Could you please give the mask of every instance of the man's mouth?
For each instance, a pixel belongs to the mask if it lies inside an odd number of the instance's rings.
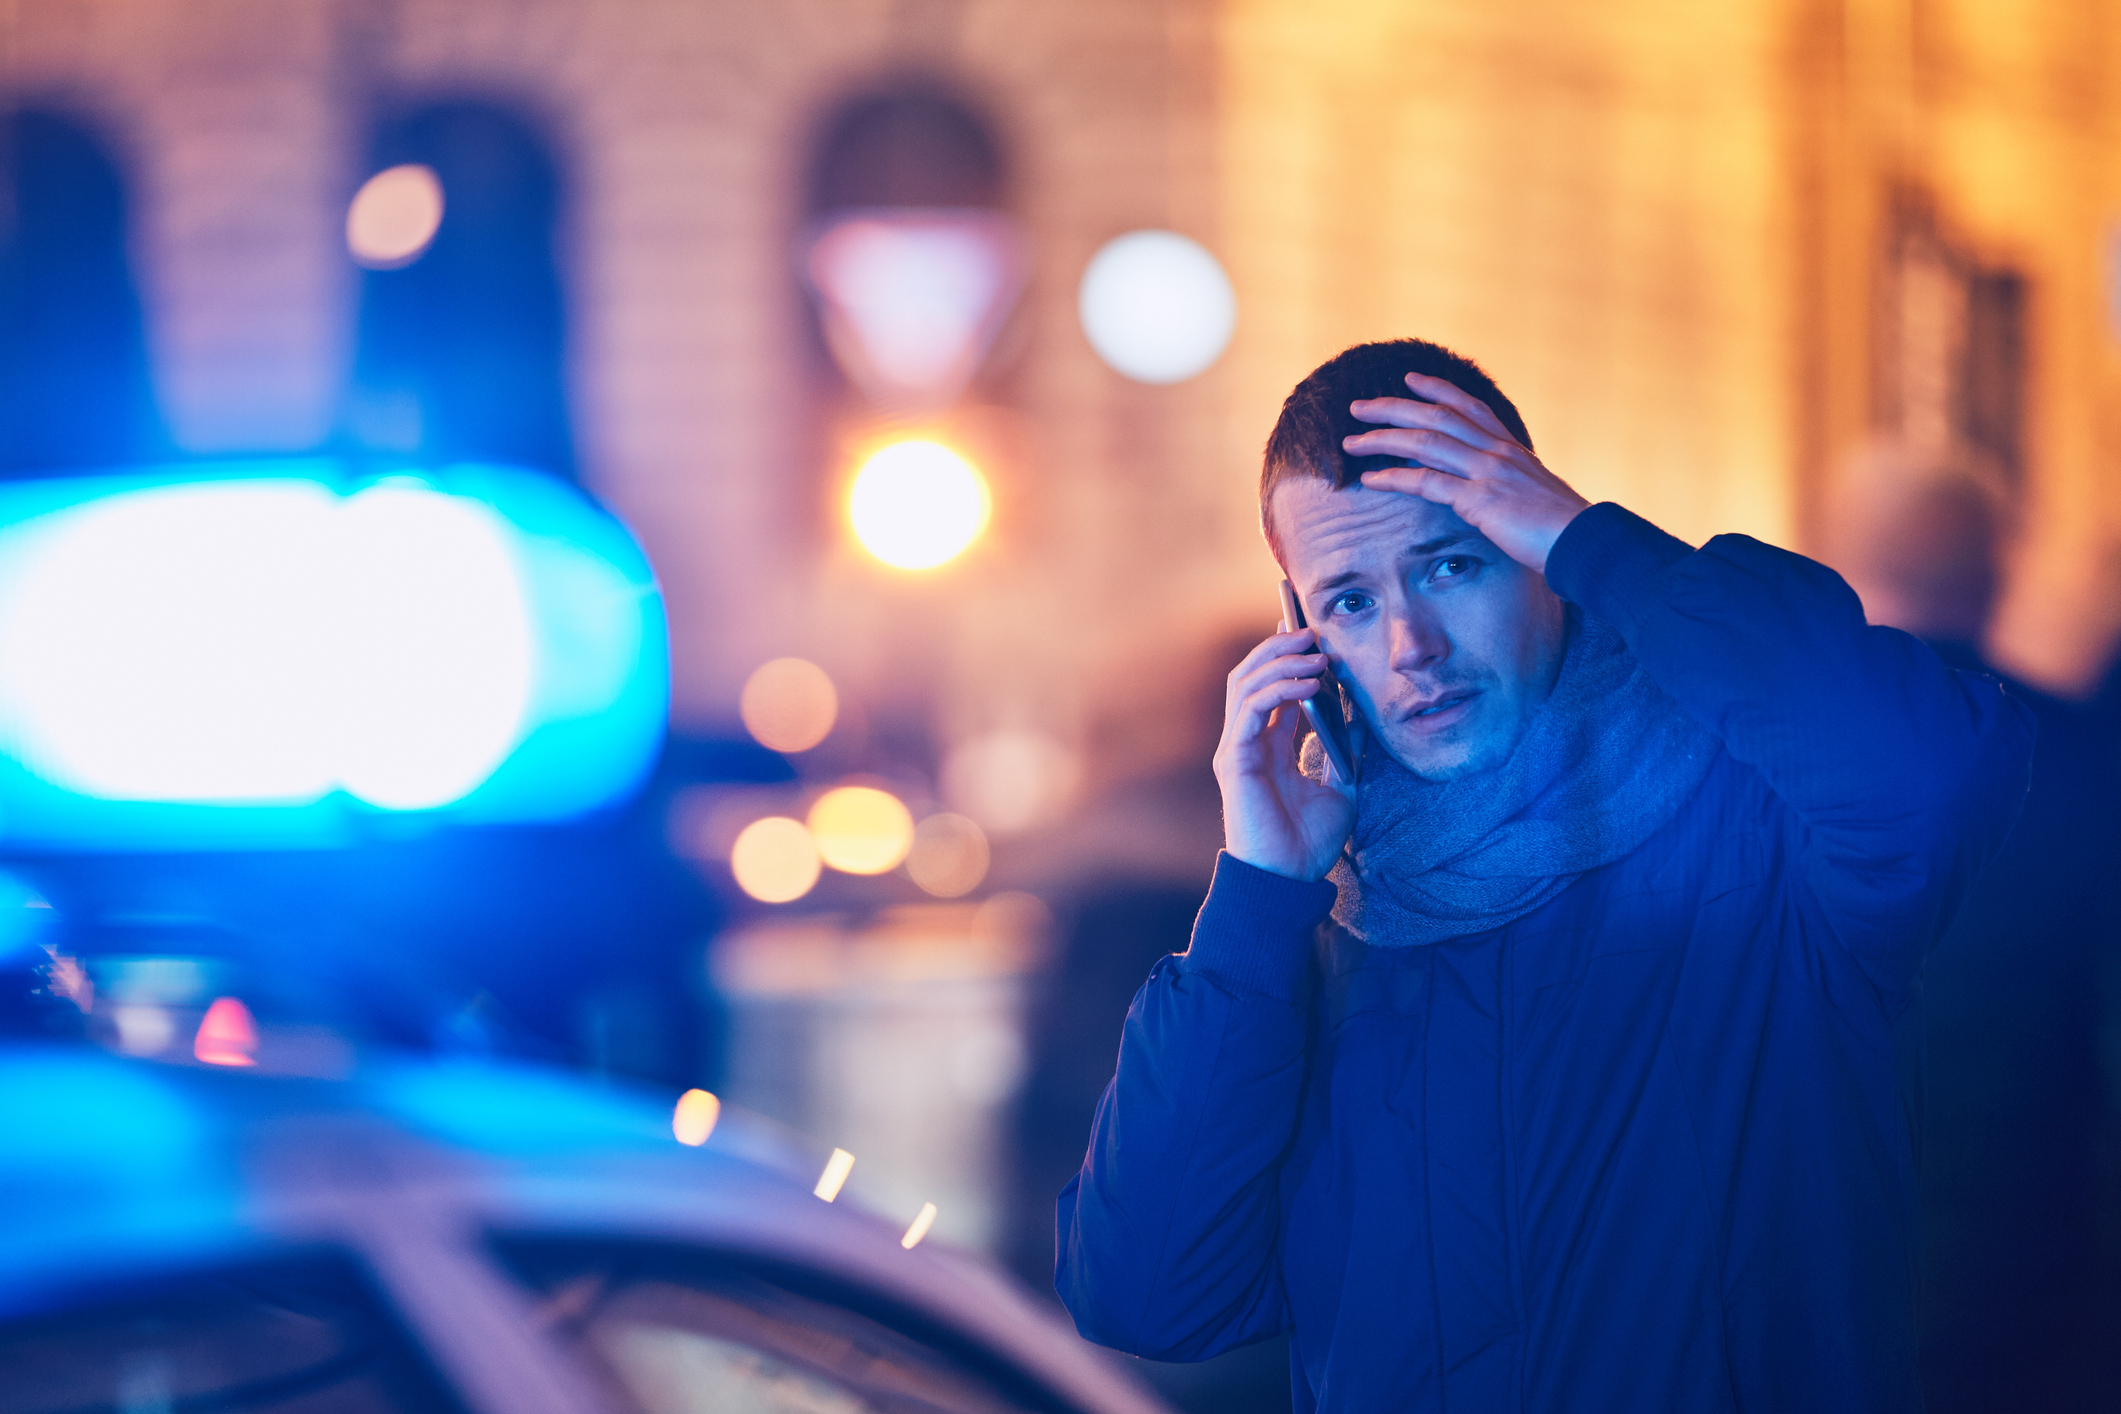
[[[1470,701],[1479,694],[1474,691],[1456,691],[1445,693],[1411,708],[1404,716],[1407,721],[1423,729],[1438,729],[1462,719]]]

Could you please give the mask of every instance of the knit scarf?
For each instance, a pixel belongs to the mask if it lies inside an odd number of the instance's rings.
[[[1715,738],[1651,681],[1610,626],[1571,612],[1573,633],[1555,684],[1508,760],[1494,771],[1446,782],[1428,782],[1406,770],[1372,739],[1365,753],[1352,845],[1330,875],[1339,890],[1332,916],[1357,937],[1378,948],[1421,946],[1502,926],[1537,909],[1583,873],[1628,855],[1674,815],[1701,783],[1719,746]],[[1308,741],[1307,766],[1318,750]]]

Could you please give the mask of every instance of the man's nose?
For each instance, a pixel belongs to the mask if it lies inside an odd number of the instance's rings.
[[[1451,642],[1438,619],[1417,600],[1392,614],[1390,622],[1391,667],[1396,673],[1412,674],[1438,667],[1452,652]]]

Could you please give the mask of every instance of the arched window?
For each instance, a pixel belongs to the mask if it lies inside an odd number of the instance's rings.
[[[1002,209],[1006,204],[1008,179],[1000,146],[984,122],[967,103],[936,82],[913,80],[858,94],[841,103],[822,124],[809,184],[807,207],[812,218],[842,209],[902,207]]]
[[[974,377],[1022,288],[1026,263],[1021,229],[1007,213],[1008,177],[999,143],[969,104],[932,81],[910,80],[863,92],[841,103],[821,124],[807,183],[803,248],[804,274],[816,298],[821,332],[841,371],[875,404],[898,410],[939,408],[955,400]]]
[[[345,433],[356,446],[434,461],[493,460],[574,476],[575,456],[565,383],[566,318],[554,243],[564,195],[558,169],[544,141],[526,120],[495,105],[451,101],[420,108],[378,126],[367,177],[406,167],[424,168],[440,189],[440,222],[429,241],[408,259],[364,271]]]
[[[127,206],[123,174],[106,146],[88,126],[62,113],[25,108],[0,117],[0,474],[15,475],[119,464],[157,455],[166,445],[149,378],[139,297],[129,259]]]

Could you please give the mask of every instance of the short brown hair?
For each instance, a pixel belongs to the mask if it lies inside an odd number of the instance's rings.
[[[1470,359],[1430,342],[1409,338],[1360,344],[1343,351],[1307,375],[1288,396],[1266,445],[1259,489],[1262,529],[1278,561],[1282,552],[1271,520],[1271,494],[1284,481],[1303,474],[1329,479],[1337,490],[1356,483],[1363,472],[1408,464],[1404,458],[1383,455],[1351,456],[1342,449],[1343,438],[1377,427],[1354,419],[1348,407],[1358,399],[1411,396],[1404,377],[1411,372],[1444,379],[1487,405],[1519,443],[1531,450],[1532,441],[1516,408],[1482,369]]]

